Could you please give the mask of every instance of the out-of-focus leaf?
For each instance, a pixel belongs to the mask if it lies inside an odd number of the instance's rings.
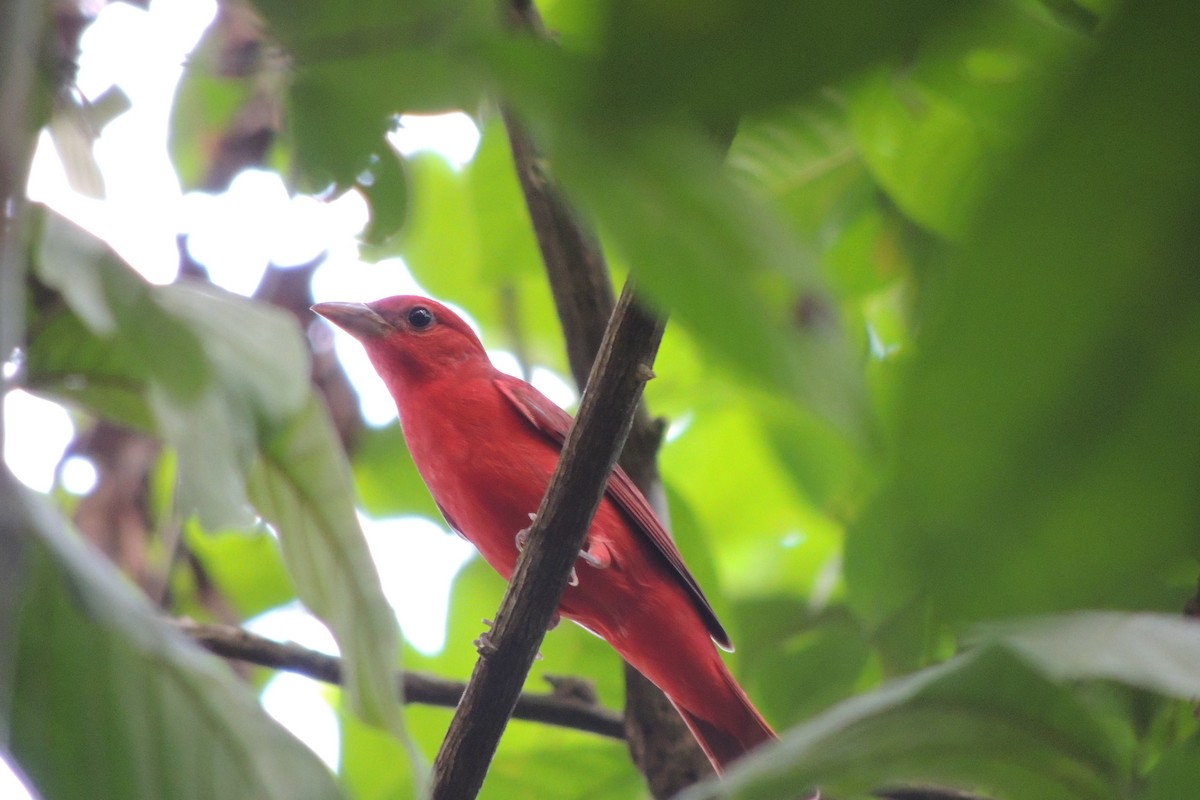
[[[742,120],[726,159],[730,171],[754,187],[781,208],[803,241],[816,245],[827,239],[830,227],[838,224],[852,208],[871,200],[873,188],[846,120],[845,104],[839,95],[828,92],[806,102],[793,104]]]
[[[412,460],[398,422],[382,428],[364,430],[353,455],[352,465],[355,485],[364,510],[371,516],[377,518],[415,514],[439,521],[441,516]]]
[[[648,112],[663,107],[692,109],[709,114],[759,109],[802,96],[881,60],[903,57],[928,27],[950,23],[958,9],[957,4],[928,0],[886,6],[861,0],[818,0],[814,2],[699,0],[647,4],[626,0],[615,0],[608,7],[606,36],[596,79],[596,106],[610,113]]]
[[[1200,773],[1200,743],[1193,737],[1169,749],[1146,777],[1145,790],[1137,795],[1144,800],[1176,800],[1190,795],[1196,788],[1196,775]]]
[[[124,390],[140,396],[139,410],[149,407],[154,428],[178,450],[180,513],[185,516],[195,513],[208,530],[251,521],[250,505],[279,532],[283,553],[301,600],[330,626],[347,661],[347,686],[353,706],[368,720],[403,736],[392,680],[400,645],[394,617],[386,602],[355,513],[348,465],[329,418],[310,384],[308,356],[295,320],[284,312],[204,285],[180,283],[164,287],[148,287],[114,256],[77,229],[64,229],[63,236],[83,242],[74,250],[94,257],[54,262],[60,283],[78,273],[82,285],[132,287],[132,297],[154,313],[126,313],[129,296],[105,306],[93,295],[76,303],[109,313],[113,326],[107,339],[145,343],[104,361],[105,379],[120,379]],[[93,337],[80,326],[59,328],[49,350],[58,358],[38,356],[40,335],[31,340],[28,367],[31,386],[52,394],[61,386],[88,384],[88,362],[69,360],[64,333],[84,334],[83,348],[94,352]],[[200,379],[209,378],[199,396],[168,392],[159,375],[184,375],[188,351],[175,352],[171,342],[192,342],[198,350]],[[108,399],[108,394],[68,390],[65,394],[76,399]],[[49,364],[63,369],[65,363],[79,372],[39,373],[35,368]]]
[[[386,148],[379,153],[368,169],[369,178],[359,177],[358,182],[370,208],[370,219],[364,234],[365,242],[376,245],[383,243],[399,231],[407,218],[408,204],[407,180],[402,161],[391,148]]]
[[[923,93],[920,86],[894,79],[888,71],[879,71],[859,84],[852,95],[852,118],[864,158],[880,183],[913,220],[946,237],[961,234],[976,207],[996,165],[996,159],[989,156],[985,133],[960,109],[933,95]]]
[[[236,530],[207,533],[199,530],[198,526],[188,525],[185,531],[188,548],[202,564],[207,575],[219,590],[222,598],[231,603],[241,618],[246,619],[283,604],[295,597],[295,591],[281,558],[278,542],[267,532],[262,530],[251,532]]]
[[[209,375],[200,340],[196,333],[176,324],[162,302],[162,296],[122,262],[101,240],[57,214],[47,210],[41,215],[42,225],[40,244],[35,262],[38,277],[46,284],[60,291],[71,308],[94,334],[108,340],[108,346],[115,352],[105,361],[126,363],[156,381],[176,401],[186,401],[199,393]]]
[[[557,175],[579,203],[590,212],[647,291],[687,327],[694,338],[751,381],[799,399],[840,432],[854,440],[870,439],[870,426],[854,360],[836,326],[805,327],[797,308],[803,295],[821,291],[813,265],[780,220],[770,209],[723,173],[714,152],[684,127],[646,127],[635,131],[624,128],[581,130],[554,144],[550,157]]]
[[[279,64],[262,57],[270,49],[262,42],[237,38],[256,25],[244,18],[252,12],[224,7],[220,13],[222,19],[209,26],[189,57],[172,102],[167,144],[172,163],[184,191],[206,189],[211,191],[223,189],[234,176],[219,160],[221,146],[234,137],[243,145],[267,149],[276,132],[280,111],[279,88],[284,80]],[[247,153],[253,163],[259,160],[259,153]]]
[[[4,748],[11,751],[42,797],[70,798],[332,798],[341,796],[329,772],[307,748],[266,715],[251,693],[218,661],[170,630],[104,561],[63,530],[53,514],[3,476],[4,514],[0,524],[0,552],[21,565],[18,579],[0,583],[0,607],[15,613],[0,630],[6,640],[0,644],[0,711],[6,722]]]
[[[32,391],[50,393],[67,403],[85,407],[97,414],[144,431],[153,431],[156,425],[144,390],[150,376],[148,366],[143,362],[130,359],[126,350],[113,342],[95,335],[78,315],[68,309],[40,321],[26,346],[27,387]]]
[[[680,795],[687,800],[706,798],[773,798],[794,796],[804,788],[820,786],[824,794],[857,798],[884,784],[950,785],[1002,796],[1089,800],[1122,797],[1123,758],[1098,722],[1067,688],[1057,685],[1003,648],[994,647],[969,653],[841,703],[807,723],[784,733],[779,744],[753,753],[728,772],[723,781],[708,781]]]
[[[1176,616],[1111,612],[1077,612],[1070,614],[1015,623],[984,626],[981,631],[990,637],[997,637],[1035,663],[1048,674],[1062,680],[1106,679],[1185,699],[1200,698],[1200,676],[1194,666],[1200,662],[1200,630],[1193,620]]]
[[[640,800],[646,793],[644,781],[630,761],[626,746],[620,741],[602,740],[589,734],[565,730],[555,730],[553,747],[547,744],[549,738],[544,728],[517,720],[510,723],[479,796],[483,800],[505,800],[516,797],[540,797],[567,800],[584,800],[601,797],[605,800]]]
[[[1036,3],[1021,0],[982,3],[965,21],[929,35],[915,64],[906,65],[902,72],[880,67],[849,92],[849,119],[861,154],[882,187],[913,220],[944,236],[961,237],[1003,160],[1027,134],[1033,112],[1058,83],[1065,63],[1080,53],[1083,38],[1054,23]]]
[[[660,460],[665,481],[684,499],[698,521],[719,566],[724,590],[734,594],[778,591],[809,592],[840,549],[841,532],[837,525],[808,506],[782,471],[759,427],[758,410],[723,386],[719,392],[710,383],[707,396],[697,397],[683,432],[662,448]]]
[[[407,754],[399,742],[378,729],[367,726],[344,709],[338,709],[338,721],[341,733],[340,748],[339,779],[349,795],[356,800],[405,800],[416,796]]]
[[[757,641],[758,658],[752,668],[750,688],[778,728],[784,729],[848,697],[860,683],[869,662],[870,647],[863,631],[848,614],[835,612],[814,618],[810,610],[797,603],[777,598],[767,602],[753,602],[740,609],[739,618],[770,615],[775,624],[765,620],[758,622],[762,628],[774,627],[775,636],[770,645]]]
[[[346,661],[345,685],[357,714],[407,740],[396,703],[393,668],[400,652],[396,620],[386,600],[355,515],[349,469],[323,404],[311,393],[305,406],[291,418],[273,426],[262,443],[262,449],[247,477],[247,491],[259,513],[279,530],[282,553],[302,602],[331,627]]]
[[[1195,226],[1183,223],[1200,213],[1200,86],[1192,79],[1200,63],[1189,32],[1200,25],[1200,10],[1163,1],[1128,7],[1104,34],[1093,59],[1022,157],[1015,160],[985,206],[928,315],[920,352],[911,364],[897,421],[895,482],[847,542],[847,578],[855,605],[873,624],[928,598],[938,619],[958,622],[1087,607],[1174,608],[1191,588],[1172,587],[1177,565],[1193,564],[1200,521],[1194,476],[1200,468],[1200,418],[1183,412],[1200,393],[1194,355],[1200,347]]]

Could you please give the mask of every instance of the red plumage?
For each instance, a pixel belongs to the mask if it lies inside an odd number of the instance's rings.
[[[517,560],[516,533],[527,527],[546,490],[572,419],[531,385],[495,370],[473,330],[445,306],[420,296],[398,296],[368,304],[322,303],[313,309],[359,339],[396,402],[404,435],[416,466],[450,526],[474,544],[488,563],[508,580]],[[588,533],[587,558],[577,561],[578,584],[566,588],[559,607],[560,614],[602,637],[671,699],[717,770],[774,735],[725,666],[713,642],[731,650],[728,637],[672,541],[645,499],[621,469],[615,468]]]

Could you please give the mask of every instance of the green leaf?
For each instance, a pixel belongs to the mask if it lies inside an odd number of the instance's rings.
[[[1036,664],[1048,674],[1062,680],[1106,679],[1184,699],[1200,698],[1200,677],[1194,667],[1200,660],[1200,634],[1193,620],[1176,616],[1112,612],[1078,612],[1071,614],[981,627],[980,632],[990,638],[998,638]]]
[[[115,346],[121,357],[104,360],[105,378],[120,377],[125,391],[138,397],[139,408],[149,408],[154,427],[179,453],[179,510],[184,517],[195,513],[206,529],[250,524],[252,508],[278,531],[285,560],[301,600],[330,626],[346,660],[347,688],[354,707],[368,720],[404,736],[393,686],[393,671],[400,651],[395,619],[385,599],[355,513],[348,465],[333,427],[310,382],[308,354],[294,319],[283,311],[200,284],[186,283],[153,288],[135,279],[130,269],[97,245],[89,245],[99,258],[74,265],[85,275],[96,270],[104,281],[123,282],[139,289],[142,305],[157,309],[152,317],[163,345],[148,342],[131,352]],[[45,347],[37,335],[30,344],[30,384],[53,395],[57,378],[64,387],[89,383],[88,361],[70,360],[67,333],[84,335],[84,352],[95,352],[90,335],[78,325],[64,324]],[[200,376],[207,378],[199,395],[185,396],[167,391],[157,376],[182,371],[179,354],[169,344],[177,340],[203,342]],[[108,337],[115,342],[149,337],[146,320],[113,313],[116,327]],[[74,399],[108,399],[105,392],[67,391]],[[36,370],[47,364],[79,370],[48,375]],[[104,414],[108,406],[92,409]]]
[[[752,2],[748,0],[681,0],[649,4],[617,0],[607,6],[605,38],[595,81],[596,107],[653,113],[663,108],[683,108],[714,114],[760,109],[803,96],[878,61],[901,57],[926,27],[953,22],[958,9],[956,4],[929,0],[886,5],[858,0],[811,0],[807,2]]]
[[[1178,744],[1167,751],[1159,762],[1147,776],[1145,790],[1137,795],[1144,800],[1173,800],[1189,796],[1195,789],[1196,774],[1200,774],[1200,743],[1194,737]]]
[[[348,794],[356,800],[401,800],[415,796],[413,777],[409,768],[410,760],[403,746],[394,738],[375,728],[369,727],[343,708],[338,708],[338,720],[341,733],[339,777]]]
[[[442,518],[413,462],[399,424],[395,423],[382,428],[367,428],[362,432],[354,452],[352,461],[354,482],[362,507],[367,514],[377,518],[408,515],[419,515],[440,522]]]
[[[928,599],[936,620],[958,622],[1081,608],[1175,608],[1191,590],[1176,576],[1193,567],[1200,521],[1193,476],[1200,467],[1200,421],[1181,412],[1200,391],[1194,356],[1200,347],[1195,227],[1180,222],[1200,214],[1200,110],[1200,91],[1192,77],[1200,68],[1200,58],[1185,32],[1200,25],[1200,12],[1191,6],[1152,1],[1115,18],[1088,66],[989,198],[971,235],[927,309],[920,352],[912,362],[898,412],[894,483],[847,543],[847,577],[855,607],[874,624]]]
[[[378,245],[388,240],[402,228],[408,216],[407,180],[402,161],[392,149],[388,148],[379,153],[368,169],[369,179],[359,176],[358,183],[370,209],[370,219],[363,235],[367,244]]]
[[[111,566],[65,530],[55,515],[6,477],[0,478],[6,512],[0,524],[0,563],[13,572],[0,582],[0,606],[14,613],[0,618],[0,717],[6,721],[3,748],[9,750],[42,796],[70,800],[74,798],[332,798],[341,796],[330,773],[306,747],[267,716],[253,695],[219,660],[205,653],[168,628]]]
[[[854,358],[837,326],[806,326],[798,311],[804,298],[823,294],[813,266],[780,219],[760,200],[729,179],[711,149],[686,127],[621,127],[597,126],[551,143],[550,157],[557,176],[579,204],[592,214],[620,257],[630,264],[643,289],[672,313],[700,344],[755,385],[768,387],[804,404],[843,435],[855,441],[869,440],[871,424],[865,413],[865,401]],[[722,320],[736,320],[736,325],[717,324]]]
[[[980,4],[960,24],[926,35],[919,58],[901,69],[881,68],[857,82],[849,94],[849,121],[863,158],[882,187],[909,217],[931,230],[948,237],[961,238],[998,170],[1025,136],[1043,101],[1060,84],[1065,65],[1078,58],[1085,40],[1052,21],[1036,4],[1008,0]]]
[[[805,724],[784,733],[779,744],[753,753],[728,772],[723,781],[708,781],[681,795],[681,800],[710,798],[774,798],[795,795],[806,787],[820,786],[823,794],[858,797],[880,787],[911,784],[959,787],[998,796],[1097,800],[1122,797],[1122,759],[1099,723],[1069,690],[1054,683],[1003,648],[991,647],[960,656],[945,664],[922,671],[842,703]]]
[[[194,398],[205,384],[208,373],[200,339],[195,333],[175,323],[168,309],[162,305],[162,295],[120,260],[104,242],[56,213],[45,209],[40,215],[41,233],[35,261],[38,276],[45,284],[60,291],[69,306],[94,334],[106,340],[113,352],[104,361],[126,363],[134,374],[155,380],[176,402]]]
[[[204,532],[195,525],[185,525],[186,545],[204,567],[204,571],[219,590],[221,597],[231,603],[240,617],[246,619],[288,602],[296,596],[295,589],[282,561],[278,541],[265,530],[249,532],[235,530]]]
[[[338,641],[345,664],[346,687],[356,713],[406,739],[395,696],[394,669],[400,651],[396,620],[386,600],[355,515],[349,469],[322,401],[310,394],[306,405],[292,417],[273,426],[262,442],[261,452],[247,475],[247,491],[259,513],[279,531],[282,553],[302,602],[328,625]]]

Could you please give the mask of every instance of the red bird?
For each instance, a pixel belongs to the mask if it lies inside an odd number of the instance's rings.
[[[320,303],[312,309],[359,339],[396,402],[403,432],[414,461],[448,525],[476,546],[486,561],[507,580],[513,572],[523,535],[547,488],[571,422],[570,416],[528,383],[496,370],[477,337],[465,322],[438,302],[416,296],[396,296],[370,303]],[[609,642],[619,654],[669,696],[717,771],[756,746],[775,735],[727,669],[713,643],[731,651],[730,640],[671,539],[641,493],[618,466],[611,475],[576,568],[560,602],[559,613]]]

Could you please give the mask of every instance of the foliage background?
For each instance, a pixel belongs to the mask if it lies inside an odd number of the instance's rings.
[[[363,247],[374,258],[400,254],[428,292],[467,309],[489,343],[567,375],[562,339],[513,170],[497,102],[509,103],[544,150],[546,172],[595,225],[618,274],[630,269],[672,319],[646,400],[681,429],[659,455],[676,538],[738,645],[734,669],[784,740],[721,783],[698,787],[690,797],[780,797],[812,783],[841,798],[908,782],[952,785],[1001,797],[1189,797],[1200,769],[1191,699],[1200,695],[1200,638],[1179,613],[1195,594],[1199,442],[1195,222],[1200,204],[1200,10],[1167,0],[934,2],[557,2],[541,4],[553,41],[512,32],[498,7],[479,1],[339,4],[256,2],[270,41],[232,5],[204,39],[179,89],[170,147],[184,186],[216,188],[249,163],[277,168],[297,191],[362,191],[372,209]],[[0,543],[0,740],[44,797],[405,797],[445,728],[448,711],[390,704],[387,672],[397,665],[463,678],[474,661],[469,642],[500,595],[500,581],[476,560],[454,582],[446,651],[424,657],[397,639],[352,512],[355,500],[372,515],[435,514],[394,429],[370,430],[340,412],[336,379],[314,390],[301,326],[278,307],[304,286],[241,300],[200,284],[187,263],[176,285],[148,286],[97,240],[42,209],[18,202],[4,235],[3,352],[21,348],[20,368],[5,380],[67,403],[88,419],[133,428],[154,441],[138,500],[151,554],[177,528],[186,556],[152,559],[166,574],[115,559],[130,581],[68,529],[84,501],[30,495],[6,477]],[[188,645],[151,613],[152,602],[197,618],[246,618],[297,595],[332,627],[354,676],[346,697],[330,692],[342,726],[342,763],[335,777],[264,714],[228,668]],[[645,791],[621,744],[518,722],[509,727],[483,793],[488,797],[642,797]],[[63,109],[36,43],[59,41],[66,26],[30,0],[6,7],[5,70],[5,193],[18,198],[34,132]],[[483,131],[479,154],[460,172],[431,155],[402,160],[382,138],[398,112],[468,110]],[[530,686],[546,673],[586,675],[608,706],[622,702],[618,663],[602,643],[567,627],[549,636]],[[280,532],[278,550],[254,515]]]

